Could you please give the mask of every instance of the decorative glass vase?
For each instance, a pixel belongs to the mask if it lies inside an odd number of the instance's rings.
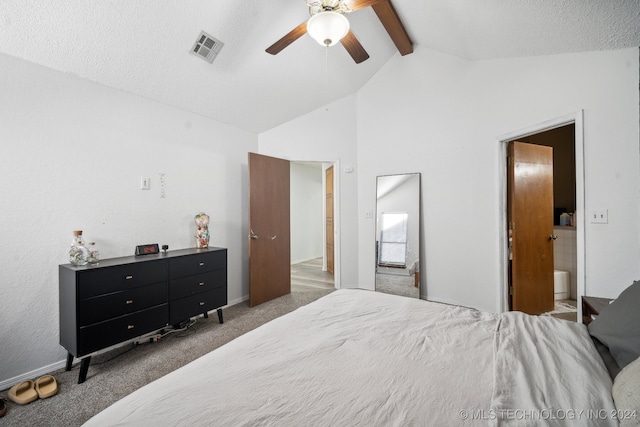
[[[69,261],[72,265],[79,266],[86,265],[89,260],[89,250],[85,245],[82,236],[82,230],[75,230],[73,233],[74,235],[69,252]]]
[[[208,248],[209,244],[210,234],[208,228],[210,217],[206,214],[201,212],[195,216],[194,220],[196,224],[196,248]]]
[[[88,263],[91,265],[97,265],[99,262],[99,251],[97,247],[94,242],[90,242],[88,247],[89,253]]]

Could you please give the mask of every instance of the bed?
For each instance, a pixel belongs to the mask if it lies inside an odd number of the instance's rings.
[[[542,425],[565,425],[569,419],[580,425],[618,425],[619,410],[612,396],[613,382],[585,325],[544,316],[530,316],[516,312],[498,314],[369,291],[344,289],[336,291],[293,312],[269,322],[134,392],[90,419],[85,426],[158,426],[209,425],[232,426],[287,426]]]

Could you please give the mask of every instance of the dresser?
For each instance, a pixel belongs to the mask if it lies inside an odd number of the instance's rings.
[[[101,260],[98,265],[76,266],[69,264],[59,265],[59,295],[60,343],[68,352],[66,369],[70,371],[74,358],[82,358],[78,383],[83,383],[86,378],[92,354],[107,348],[167,328],[184,326],[192,317],[202,314],[207,318],[210,311],[217,310],[219,322],[223,324],[222,307],[227,304],[227,249],[211,247],[206,249],[185,249],[150,255],[124,257]]]

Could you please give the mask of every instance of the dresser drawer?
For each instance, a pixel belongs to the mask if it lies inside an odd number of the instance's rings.
[[[150,308],[103,322],[80,328],[78,343],[78,352],[75,356],[80,357],[93,352],[128,340],[165,327],[168,314],[168,304],[163,304],[158,306]]]
[[[86,299],[78,308],[79,312],[79,316],[78,325],[84,326],[128,314],[165,303],[167,303],[167,290],[165,282],[156,284],[134,288],[129,290],[116,292]]]
[[[189,276],[179,279],[172,280],[169,285],[169,300],[171,301],[187,297],[193,295],[212,290],[219,287],[227,287],[227,269],[217,270],[193,276]]]
[[[149,261],[136,263],[126,264],[110,267],[91,269],[78,272],[77,286],[79,299],[83,299],[151,284],[162,282],[166,282],[167,276],[166,267],[166,263],[162,261]]]
[[[213,251],[211,252],[205,252],[189,256],[174,258],[176,259],[170,259],[169,266],[169,273],[170,279],[180,278],[185,276],[203,273],[220,269],[226,269],[226,251]]]
[[[227,304],[227,288],[223,287],[178,300],[170,302],[169,324],[174,325],[200,314],[219,308]]]

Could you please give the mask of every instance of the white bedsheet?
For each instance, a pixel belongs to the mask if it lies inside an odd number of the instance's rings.
[[[483,425],[503,422],[496,419],[495,412],[521,404],[522,400],[508,400],[509,388],[520,383],[519,377],[494,381],[494,371],[500,372],[508,361],[500,359],[503,349],[519,332],[509,331],[508,339],[500,339],[499,327],[506,326],[504,316],[419,300],[360,290],[340,290],[258,328],[127,396],[88,421],[86,426],[193,426],[208,425],[231,426],[340,426]],[[589,402],[599,409],[612,407],[611,384],[603,364],[596,363],[583,370],[578,365],[566,379],[566,388],[583,387],[586,378],[595,372],[598,380],[604,381],[600,395]],[[577,348],[568,352],[577,360],[600,357],[581,341]],[[529,372],[523,378],[527,380],[544,376]],[[578,334],[586,334],[585,328],[575,328]],[[550,318],[550,324],[564,322]],[[521,370],[509,368],[509,372],[517,373]],[[505,358],[515,357],[507,352]]]

